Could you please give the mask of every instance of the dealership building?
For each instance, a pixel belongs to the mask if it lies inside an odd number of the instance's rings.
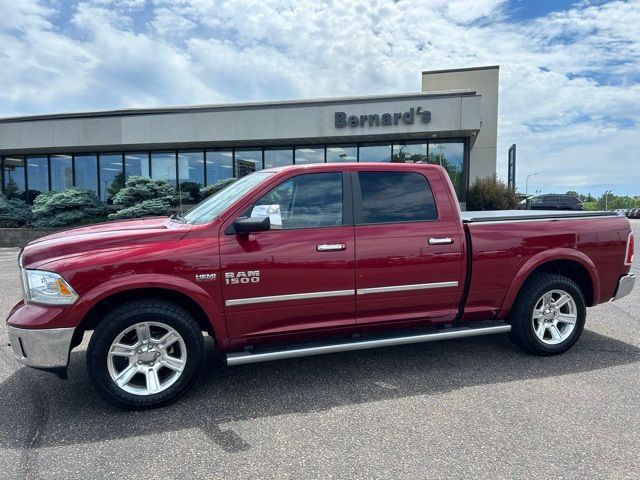
[[[470,180],[496,174],[496,156],[498,89],[498,66],[422,72],[422,91],[418,93],[287,101],[118,110],[40,115],[0,119],[0,152],[2,193],[31,201],[40,191],[60,191],[73,186],[91,189],[106,201],[122,186],[128,177],[136,175],[165,179],[179,187],[188,181],[207,186],[228,177],[240,177],[260,169],[286,165],[330,162],[426,162],[446,167],[463,207]]]

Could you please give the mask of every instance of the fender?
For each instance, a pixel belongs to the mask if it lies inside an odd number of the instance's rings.
[[[108,282],[104,282],[84,294],[74,310],[68,317],[74,319],[75,326],[79,325],[81,321],[92,308],[101,301],[112,295],[130,290],[149,288],[170,289],[189,297],[201,308],[207,317],[212,327],[217,345],[224,348],[228,342],[228,336],[222,310],[215,300],[203,289],[198,285],[186,279],[168,274],[149,273],[130,275],[118,278],[113,278]]]
[[[557,248],[542,252],[533,256],[523,264],[512,280],[502,303],[498,318],[505,318],[507,317],[520,290],[525,281],[535,269],[548,262],[559,260],[570,260],[579,264],[585,268],[589,274],[594,297],[593,302],[594,305],[599,303],[600,291],[600,282],[596,267],[589,257],[580,251],[567,248]]]

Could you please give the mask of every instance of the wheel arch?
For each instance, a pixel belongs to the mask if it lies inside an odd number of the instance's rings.
[[[161,298],[179,305],[190,313],[194,318],[201,330],[206,332],[215,340],[216,344],[224,340],[224,334],[216,331],[215,322],[207,314],[204,307],[192,297],[178,290],[154,286],[146,286],[142,287],[133,287],[112,292],[103,296],[88,309],[76,329],[72,343],[72,348],[78,345],[81,341],[85,331],[94,330],[108,311],[115,306],[133,300],[138,300],[142,298]]]
[[[562,275],[574,281],[582,291],[587,306],[592,306],[599,303],[600,289],[598,273],[594,264],[584,253],[569,249],[563,249],[544,252],[532,258],[523,265],[517,273],[512,281],[502,304],[499,318],[506,318],[526,280],[536,273],[544,272]]]

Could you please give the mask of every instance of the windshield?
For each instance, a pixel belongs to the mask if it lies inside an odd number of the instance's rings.
[[[182,217],[185,222],[192,225],[197,225],[206,223],[211,221],[222,213],[233,203],[252,189],[267,180],[273,174],[266,172],[255,172],[240,179],[207,198],[187,211]]]

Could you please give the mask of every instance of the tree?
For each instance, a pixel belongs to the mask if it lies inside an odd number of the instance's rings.
[[[480,178],[476,178],[469,190],[467,198],[467,210],[473,211],[482,210],[507,210],[517,208],[518,199],[516,195],[503,181],[499,181],[495,175],[492,177]]]
[[[23,227],[28,223],[31,218],[31,212],[29,206],[22,200],[14,198],[8,198],[3,195],[0,195],[0,228],[14,228]]]
[[[12,178],[10,176],[4,187],[4,194],[7,199],[12,199],[20,197],[21,190],[16,181]]]

